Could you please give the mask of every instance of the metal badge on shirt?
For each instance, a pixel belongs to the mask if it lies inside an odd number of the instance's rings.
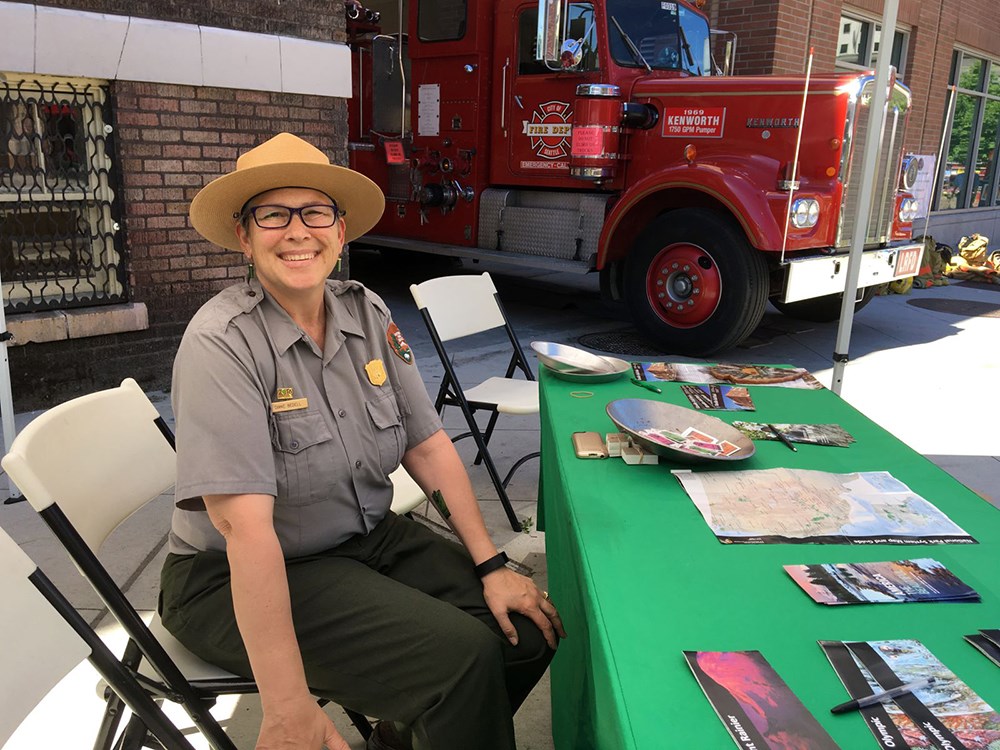
[[[407,364],[413,364],[413,356],[412,352],[395,323],[390,323],[386,333],[387,340],[394,353],[403,361]]]
[[[289,387],[279,387],[276,392],[276,396],[277,400],[271,403],[271,409],[272,413],[281,413],[291,411],[304,409],[308,407],[308,400],[305,398],[294,398],[293,388]]]
[[[384,363],[381,359],[376,358],[371,360],[364,366],[369,382],[376,387],[383,385],[387,379],[387,374]]]

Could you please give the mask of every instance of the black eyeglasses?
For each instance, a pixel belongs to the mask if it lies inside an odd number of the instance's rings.
[[[328,228],[335,224],[340,213],[337,204],[315,204],[295,208],[279,205],[261,205],[249,208],[243,216],[250,215],[258,227],[266,229],[276,229],[288,227],[293,216],[297,214],[305,226],[312,228]]]

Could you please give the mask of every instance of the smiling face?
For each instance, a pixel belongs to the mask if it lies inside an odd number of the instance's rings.
[[[278,229],[267,229],[257,226],[253,219],[249,217],[246,228],[238,222],[236,232],[243,252],[254,265],[256,275],[263,287],[287,310],[317,298],[321,300],[325,282],[341,255],[345,233],[345,222],[341,217],[329,228],[310,228],[303,223],[300,215],[294,214],[288,226]],[[330,197],[319,191],[306,188],[279,188],[257,195],[250,201],[248,208],[263,205],[278,205],[294,208],[317,204],[330,204]]]

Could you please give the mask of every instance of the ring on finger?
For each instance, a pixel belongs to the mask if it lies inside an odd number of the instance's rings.
[[[549,593],[546,591],[542,591],[542,597],[545,601],[549,601],[550,597],[549,598]]]

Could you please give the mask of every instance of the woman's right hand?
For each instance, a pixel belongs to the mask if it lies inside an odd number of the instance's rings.
[[[328,716],[310,696],[292,704],[265,710],[260,732],[256,746],[257,750],[350,750],[349,745],[339,733]]]

